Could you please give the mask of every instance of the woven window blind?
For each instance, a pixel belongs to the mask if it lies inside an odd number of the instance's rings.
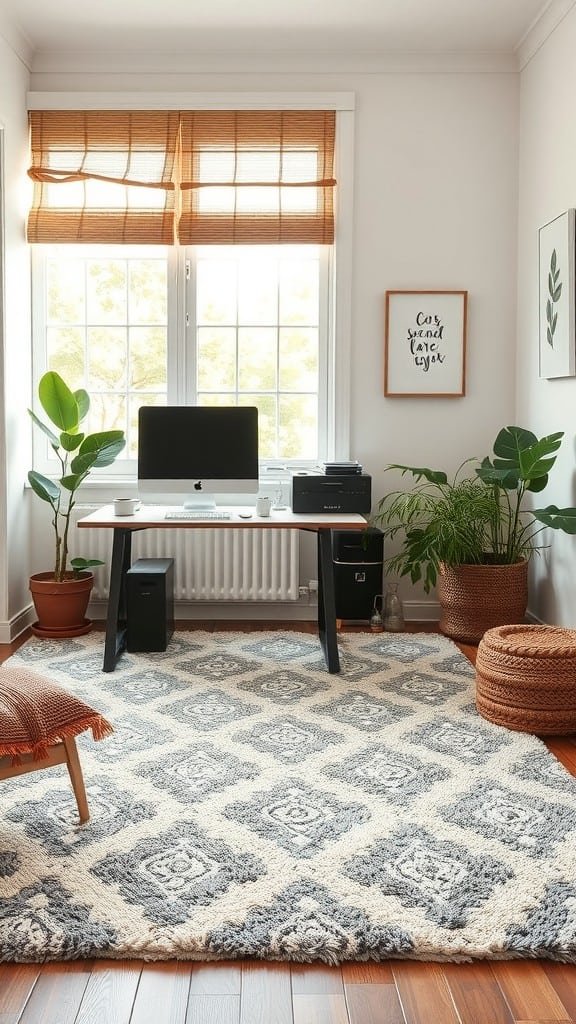
[[[32,165],[28,172],[34,183],[33,205],[28,218],[27,238],[31,242],[149,243],[173,244],[175,225],[175,177],[179,124],[179,112],[161,111],[32,111],[30,115]]]
[[[318,243],[323,244],[334,241],[333,178],[335,123],[334,111],[83,111],[35,111],[30,114],[32,165],[28,173],[35,183],[33,204],[28,221],[29,242],[76,242],[142,244]]]
[[[183,112],[181,116],[181,207],[178,234],[181,243],[270,243],[330,243],[334,240],[333,179],[335,116],[333,111],[215,111]]]

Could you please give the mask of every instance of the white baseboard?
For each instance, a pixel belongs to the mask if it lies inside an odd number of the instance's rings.
[[[175,602],[175,617],[177,621],[214,619],[215,620],[269,620],[288,621],[295,620],[302,621],[311,620],[315,621],[317,617],[317,602],[275,602]],[[88,610],[88,617],[97,620],[106,620],[107,602],[90,602]]]
[[[307,601],[292,602],[177,602],[175,606],[175,616],[177,620],[242,620],[315,621],[317,617],[317,604],[315,600]],[[35,621],[34,606],[30,604],[9,620],[0,622],[0,644],[10,643]],[[403,601],[403,608],[406,621],[439,621],[439,604],[435,601]],[[88,617],[98,621],[106,620],[107,602],[91,602],[88,611]],[[537,618],[528,613],[529,621],[540,622]]]
[[[9,643],[16,639],[23,631],[35,621],[36,616],[33,604],[30,604],[10,619],[0,622],[0,643],[4,644]]]
[[[403,609],[405,621],[436,622],[440,619],[440,604],[435,600],[423,601],[403,601]]]

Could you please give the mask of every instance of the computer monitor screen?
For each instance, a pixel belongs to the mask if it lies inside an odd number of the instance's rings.
[[[144,406],[139,409],[138,460],[138,487],[141,498],[169,504],[178,496],[184,496],[181,503],[186,507],[203,509],[215,507],[215,495],[258,492],[258,411],[256,407]]]

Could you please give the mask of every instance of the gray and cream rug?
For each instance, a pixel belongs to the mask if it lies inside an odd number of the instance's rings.
[[[544,957],[576,962],[576,782],[537,739],[487,724],[475,711],[472,667],[448,639],[435,635],[345,634],[339,638],[343,671],[329,676],[315,636],[293,632],[176,633],[166,654],[124,654],[114,674],[102,674],[102,634],[66,641],[30,640],[10,661],[38,669],[95,705],[115,726],[115,735],[95,745],[86,733],[79,742],[92,818],[80,827],[65,768],[54,769],[0,783],[0,960],[9,961],[103,957],[155,959],[253,957],[336,963],[347,959],[388,958],[446,959]]]

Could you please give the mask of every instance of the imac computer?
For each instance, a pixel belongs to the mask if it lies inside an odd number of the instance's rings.
[[[184,509],[210,510],[215,508],[217,494],[256,494],[258,490],[258,411],[256,407],[180,406],[143,406],[139,410],[138,459],[138,491],[144,501],[171,504],[180,499]]]

